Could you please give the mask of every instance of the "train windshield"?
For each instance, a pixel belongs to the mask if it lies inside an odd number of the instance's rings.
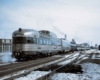
[[[38,39],[34,38],[26,37],[13,37],[13,43],[20,44],[27,43],[31,43],[29,44],[33,43],[31,44],[37,44],[38,43]]]
[[[24,37],[13,37],[13,43],[26,43],[26,38]]]

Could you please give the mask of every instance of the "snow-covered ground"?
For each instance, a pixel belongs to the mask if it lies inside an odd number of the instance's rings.
[[[59,63],[57,64],[59,65],[63,65],[67,64],[76,59],[76,57],[80,54],[78,53],[77,53],[71,57],[73,58]],[[64,56],[67,57],[69,56]]]
[[[52,76],[50,80],[100,80],[100,64],[88,63],[82,63],[84,64],[79,64],[81,65],[83,69],[83,73],[82,74],[78,74],[66,73],[57,73]],[[29,74],[23,77],[21,77],[14,80],[35,80],[39,77],[44,75],[50,72],[51,71],[34,71]],[[89,50],[85,52],[87,53],[91,53],[92,51],[96,51],[94,50]],[[62,65],[67,63],[70,61],[66,60],[68,61],[62,62]],[[83,59],[87,59],[88,57],[87,56]],[[66,56],[64,57],[66,57],[70,56],[68,55]],[[77,54],[78,56],[78,53]]]
[[[78,52],[74,54],[73,57],[76,56],[80,55],[79,54],[79,52]],[[65,57],[69,57],[71,55],[69,54],[67,55],[65,55]]]
[[[83,69],[83,74],[79,74],[65,73],[57,73],[52,76],[50,80],[100,80],[100,64],[86,63],[82,64],[81,65]],[[26,76],[15,79],[16,80],[35,80],[39,77],[44,75],[50,72],[51,71],[45,72],[47,71],[34,71],[32,72]]]
[[[52,76],[50,80],[100,80],[100,64],[88,63],[85,63],[81,64],[81,65],[83,69],[83,73],[82,74],[78,74],[66,73],[57,73]],[[44,75],[45,73],[44,74],[42,70],[42,72],[40,71],[39,73],[35,72],[33,72],[34,74],[31,73],[28,75],[27,76],[16,79],[17,80],[36,80],[37,76],[35,75],[40,75],[40,74]],[[66,64],[71,61],[66,60],[68,61],[65,61],[59,64],[62,64],[60,65]],[[87,53],[91,53],[92,51],[96,51],[94,50],[89,50],[85,52]],[[87,59],[89,57],[84,57],[84,59]],[[68,57],[68,56],[69,55],[65,56]],[[46,73],[48,73],[47,71]]]
[[[83,74],[78,74],[64,73],[58,73],[54,74],[51,78],[51,80],[100,80],[100,65],[91,63],[83,63],[85,64],[81,64],[81,65],[83,69]]]
[[[42,71],[34,71],[32,72],[28,75],[24,77],[21,77],[13,80],[35,80],[40,77],[44,75],[49,73],[49,70],[48,72]]]

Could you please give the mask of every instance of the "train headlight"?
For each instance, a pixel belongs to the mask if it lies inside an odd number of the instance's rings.
[[[18,55],[20,55],[19,51],[17,54]]]

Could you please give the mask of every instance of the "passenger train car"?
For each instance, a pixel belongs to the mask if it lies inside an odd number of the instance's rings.
[[[70,43],[71,47],[71,52],[77,51],[77,44]]]
[[[37,30],[27,29],[23,29],[19,28],[19,29],[13,32],[12,37],[12,42],[13,40],[12,45],[12,56],[19,60],[24,59],[22,58],[27,59],[31,59],[29,58],[33,59],[37,57],[52,55],[64,52],[69,52],[71,49],[70,42],[65,39],[61,38],[62,39],[57,38],[57,35],[54,33],[50,31],[45,30],[35,31]]]
[[[91,49],[89,44],[87,43],[83,43],[81,44],[77,44],[77,51],[80,51],[87,50]]]
[[[98,50],[100,50],[100,44],[98,47]]]

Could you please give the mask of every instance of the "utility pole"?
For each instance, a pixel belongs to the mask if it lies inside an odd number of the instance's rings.
[[[92,40],[91,43],[91,48],[93,48],[92,45]]]

